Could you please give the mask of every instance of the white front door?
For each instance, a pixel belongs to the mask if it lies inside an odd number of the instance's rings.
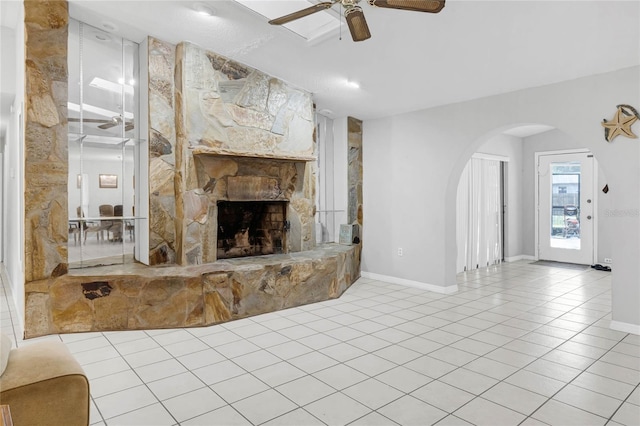
[[[538,259],[581,264],[592,264],[594,257],[594,213],[595,209],[593,172],[594,168],[593,156],[587,152],[542,155],[538,156]]]

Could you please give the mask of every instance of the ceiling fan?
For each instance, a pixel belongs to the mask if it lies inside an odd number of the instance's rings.
[[[95,119],[85,118],[81,121],[84,123],[102,123],[96,127],[106,130],[119,125],[122,123],[122,118],[119,116],[115,116],[110,119]],[[134,125],[133,121],[129,121],[125,123],[125,131],[129,131],[134,129]],[[78,118],[68,118],[68,121],[73,122],[78,122],[81,120]]]
[[[284,16],[268,21],[273,25],[282,25],[298,19],[330,8],[336,4],[340,4],[344,9],[344,16],[350,30],[353,41],[362,41],[370,38],[371,36],[362,8],[357,4],[362,0],[332,0],[318,3],[312,6]],[[438,13],[445,5],[445,0],[368,0],[369,5],[385,8],[434,13]]]

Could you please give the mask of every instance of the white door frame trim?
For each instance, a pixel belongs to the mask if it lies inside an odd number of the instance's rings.
[[[539,260],[539,169],[539,157],[547,155],[557,155],[582,153],[593,154],[590,150],[585,148],[581,149],[572,149],[553,151],[542,151],[534,153],[534,193],[535,197],[534,212],[535,229],[534,234],[534,254],[535,260]],[[597,190],[598,182],[598,167],[597,160],[594,156],[593,179],[593,200],[594,204],[593,208],[594,212],[593,231],[593,261],[597,263],[598,257],[598,216],[597,212],[598,202],[598,194]]]

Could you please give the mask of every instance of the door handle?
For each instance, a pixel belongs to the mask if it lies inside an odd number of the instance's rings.
[[[591,220],[592,218],[591,214],[590,216],[589,214],[587,217],[588,220]]]

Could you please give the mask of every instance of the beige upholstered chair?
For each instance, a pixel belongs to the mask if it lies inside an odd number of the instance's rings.
[[[89,383],[81,367],[63,343],[54,341],[38,342],[15,349],[11,349],[11,340],[2,334],[0,346],[0,353],[4,359],[8,356],[6,367],[0,376],[0,402],[9,405],[13,424],[19,426],[59,425],[72,426],[85,426],[89,424],[90,403]]]

